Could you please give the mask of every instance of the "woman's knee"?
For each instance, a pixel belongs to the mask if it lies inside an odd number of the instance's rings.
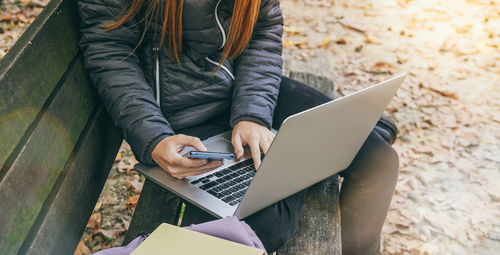
[[[372,131],[349,167],[341,173],[341,176],[353,179],[358,179],[360,184],[368,184],[372,182],[390,184],[396,182],[399,174],[399,158],[397,153],[392,146],[379,135],[376,131]]]
[[[373,164],[377,165],[376,166],[377,170],[379,177],[384,179],[384,183],[387,185],[391,185],[395,186],[399,175],[399,157],[395,149],[384,139],[380,135],[376,134],[378,136],[375,147],[372,152],[374,160]]]

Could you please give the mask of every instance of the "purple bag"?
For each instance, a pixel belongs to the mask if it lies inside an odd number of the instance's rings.
[[[212,221],[196,225],[192,225],[184,228],[194,231],[206,234],[242,244],[264,250],[265,249],[261,241],[250,227],[250,226],[243,221],[239,221],[236,217],[232,216],[227,218]],[[140,245],[144,241],[146,237],[143,236],[139,236],[132,241],[126,246],[110,248],[93,254],[95,255],[128,255]]]

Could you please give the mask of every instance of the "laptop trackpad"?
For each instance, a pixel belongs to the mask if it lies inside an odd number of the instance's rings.
[[[224,138],[220,138],[207,142],[209,143],[205,142],[204,145],[206,146],[208,151],[213,152],[233,153],[234,153],[233,145],[232,145],[231,141],[228,140]]]

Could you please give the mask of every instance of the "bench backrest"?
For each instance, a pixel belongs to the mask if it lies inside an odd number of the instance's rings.
[[[52,0],[7,54],[0,62],[0,254],[30,253],[57,254],[71,254],[76,247],[108,174],[121,141],[119,133],[110,121],[102,107],[95,91],[87,78],[78,49],[79,29],[79,18],[75,1],[67,0]]]

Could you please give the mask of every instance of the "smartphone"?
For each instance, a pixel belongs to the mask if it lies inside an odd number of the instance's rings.
[[[211,152],[210,152],[192,151],[188,153],[187,157],[194,159],[198,159],[217,160],[221,160],[226,159],[230,160],[235,158],[235,155],[232,153]]]

